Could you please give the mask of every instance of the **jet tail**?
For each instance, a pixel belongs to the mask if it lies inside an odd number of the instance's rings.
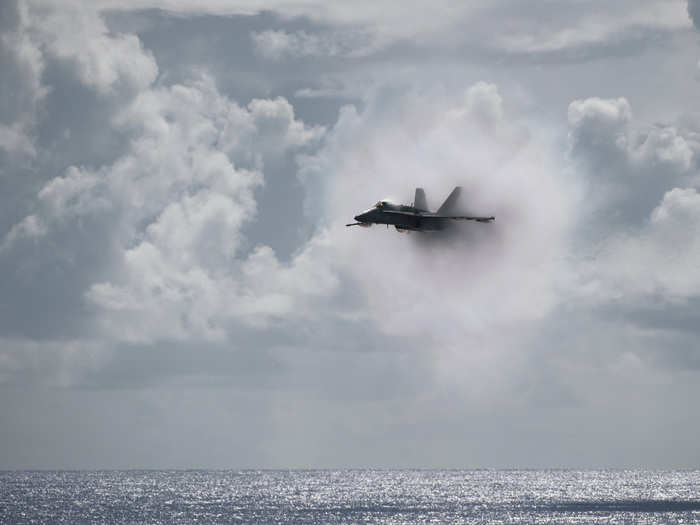
[[[428,211],[427,202],[425,194],[423,188],[415,188],[415,196],[413,206],[419,210]]]
[[[461,192],[461,186],[456,186],[444,202],[437,211],[436,214],[441,215],[445,215],[454,212],[456,204]]]

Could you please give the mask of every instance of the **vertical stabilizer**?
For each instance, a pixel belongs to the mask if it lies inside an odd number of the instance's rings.
[[[416,188],[415,193],[414,204],[413,202],[414,207],[420,210],[428,211],[427,203],[425,193],[423,188]]]
[[[454,212],[456,207],[457,201],[461,192],[461,186],[456,186],[444,202],[436,212],[438,214],[449,214]]]

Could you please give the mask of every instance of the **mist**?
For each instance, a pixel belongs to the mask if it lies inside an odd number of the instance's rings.
[[[434,354],[447,374],[460,367],[475,377],[512,357],[562,298],[568,270],[565,263],[569,236],[575,222],[577,191],[567,176],[564,160],[545,139],[547,133],[506,112],[498,87],[481,81],[458,92],[436,96],[434,92],[415,90],[402,97],[381,89],[360,113],[353,107],[345,107],[325,147],[314,161],[314,168],[324,173],[324,200],[330,219],[329,233],[337,265],[364,299],[363,314],[385,334],[409,337]],[[344,223],[382,197],[398,203],[412,203],[415,187],[424,187],[430,210],[436,210],[455,186],[463,186],[459,204],[462,212],[496,216],[494,223],[456,222],[449,231],[397,233],[393,227],[345,228]]]
[[[342,148],[333,145],[320,155],[324,162],[334,164],[326,186],[328,209],[336,213],[331,219],[332,236],[345,270],[350,273],[369,301],[370,311],[388,333],[428,333],[440,339],[458,326],[460,333],[484,334],[510,325],[542,318],[557,302],[556,286],[562,259],[566,254],[567,237],[575,218],[575,193],[565,176],[565,169],[536,133],[504,112],[502,99],[495,85],[477,83],[449,101],[431,99],[428,95],[413,94],[384,106],[387,100],[374,100],[362,114],[346,108],[334,131]],[[364,229],[344,230],[341,224],[382,196],[390,195],[395,202],[411,203],[415,186],[425,188],[430,209],[436,209],[457,184],[463,188],[459,203],[462,211],[496,216],[495,223],[458,223],[448,232],[399,234],[380,226]],[[379,116],[375,107],[384,105]]]

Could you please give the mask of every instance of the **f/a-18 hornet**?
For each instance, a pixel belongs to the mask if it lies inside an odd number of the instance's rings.
[[[359,226],[368,227],[374,224],[394,225],[397,231],[436,231],[445,229],[452,220],[471,220],[484,223],[494,221],[495,217],[487,216],[458,215],[453,212],[462,188],[458,186],[454,189],[436,212],[429,212],[425,194],[423,188],[416,188],[414,201],[412,205],[400,205],[391,203],[387,201],[379,201],[371,208],[353,217],[357,222],[345,226]]]

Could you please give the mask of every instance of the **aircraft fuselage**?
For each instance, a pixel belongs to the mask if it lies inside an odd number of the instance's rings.
[[[354,219],[361,225],[381,224],[393,226],[400,230],[427,231],[435,231],[444,229],[446,227],[448,220],[432,216],[433,214],[427,211],[418,209],[412,206],[401,205],[397,205],[386,202],[380,202],[374,207],[369,209],[355,216]]]
[[[437,231],[445,229],[452,220],[471,220],[479,222],[490,222],[494,220],[494,216],[484,216],[462,215],[454,212],[454,208],[460,193],[461,187],[456,187],[435,213],[428,211],[424,190],[420,188],[416,188],[414,204],[410,206],[394,204],[386,201],[379,201],[371,208],[355,216],[356,223],[348,224],[346,226],[369,226],[377,224],[393,225],[398,231]]]

